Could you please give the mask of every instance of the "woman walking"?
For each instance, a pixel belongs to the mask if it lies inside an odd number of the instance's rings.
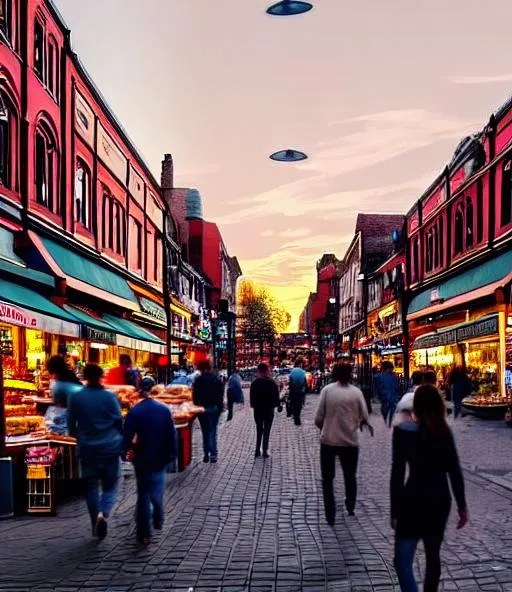
[[[423,540],[426,555],[425,592],[437,592],[441,573],[440,550],[451,506],[451,497],[448,481],[449,477],[459,514],[458,530],[466,525],[468,518],[463,477],[453,437],[446,421],[446,412],[442,398],[436,388],[430,385],[423,385],[416,390],[414,398],[414,412],[415,422],[408,422],[395,427],[393,435],[393,455],[391,479],[391,514],[392,526],[395,531],[395,566],[402,592],[416,592],[418,588],[413,573],[413,561],[419,539]],[[407,464],[409,477],[404,483]]]

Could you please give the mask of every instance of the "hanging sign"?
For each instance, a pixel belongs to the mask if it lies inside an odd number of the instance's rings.
[[[417,338],[412,349],[426,349],[443,346],[465,341],[494,335],[498,333],[498,316],[494,315],[489,317],[457,327],[440,331],[434,334],[427,335]]]

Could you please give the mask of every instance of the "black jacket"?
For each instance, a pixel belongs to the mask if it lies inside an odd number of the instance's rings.
[[[280,402],[279,393],[279,389],[275,381],[269,377],[261,377],[255,379],[252,383],[250,389],[250,404],[256,414],[266,415],[272,413],[275,408],[279,406]]]
[[[406,538],[420,538],[427,535],[434,535],[442,537],[450,511],[451,499],[448,477],[450,481],[454,496],[459,510],[466,510],[466,503],[464,482],[452,433],[449,429],[444,435],[434,436],[417,423],[409,422],[395,427],[393,435],[393,454],[391,478],[391,518],[397,520],[397,535]],[[405,483],[406,469],[407,464],[409,469],[409,476]]]
[[[224,387],[221,381],[213,373],[204,373],[195,379],[193,387],[193,401],[195,405],[203,407],[211,407],[216,406],[221,413],[223,411],[224,401]]]

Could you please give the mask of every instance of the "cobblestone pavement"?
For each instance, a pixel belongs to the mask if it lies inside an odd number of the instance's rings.
[[[317,396],[309,396],[302,428],[296,426],[282,414],[276,419],[271,440],[271,460],[253,459],[254,429],[249,408],[238,408],[234,420],[220,427],[220,459],[217,465],[194,464],[182,474],[168,476],[166,525],[148,550],[135,546],[133,516],[135,499],[133,477],[123,478],[119,503],[111,520],[109,536],[104,542],[91,541],[84,501],[77,500],[60,507],[56,518],[28,517],[0,522],[0,591],[25,592],[161,592],[173,590],[222,591],[387,591],[398,590],[392,564],[392,536],[388,524],[388,485],[390,462],[390,433],[376,414],[371,421],[377,429],[373,440],[366,432],[361,440],[360,489],[356,518],[344,517],[342,510],[341,477],[337,479],[339,510],[335,529],[328,527],[323,518],[318,460],[318,434],[311,422]],[[444,564],[442,590],[512,591],[512,533],[511,516],[512,482],[507,475],[512,472],[511,448],[512,432],[502,424],[465,418],[453,425],[466,473],[471,522],[467,529],[456,533],[452,516],[443,553]],[[199,432],[195,433],[195,458],[201,460]],[[424,558],[419,554],[417,569],[420,576]]]

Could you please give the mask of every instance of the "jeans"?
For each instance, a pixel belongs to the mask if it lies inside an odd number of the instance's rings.
[[[257,439],[256,440],[256,451],[259,452],[261,451],[261,445],[263,440],[263,452],[265,455],[268,451],[269,439],[274,417],[274,412],[260,414],[255,411],[254,413],[254,417],[256,424]]]
[[[200,425],[202,432],[204,457],[216,461],[218,453],[217,446],[217,428],[220,414],[219,410],[216,406],[210,406],[205,408],[205,412],[199,416]]]
[[[136,514],[137,528],[137,536],[140,538],[149,537],[151,533],[151,506],[152,508],[152,518],[153,524],[156,529],[161,529],[164,521],[164,502],[165,476],[165,469],[160,471],[146,474],[136,472],[137,492],[137,510]]]
[[[301,412],[304,405],[305,395],[301,393],[290,394],[290,399],[291,409],[294,420],[295,425],[301,425]]]
[[[92,525],[95,526],[98,515],[101,511],[107,520],[116,501],[116,496],[120,467],[120,460],[118,456],[110,458],[102,459],[81,459],[81,465],[82,475],[86,482],[86,499]],[[100,497],[99,486],[101,482],[102,493]]]
[[[333,487],[333,482],[335,475],[335,465],[336,457],[339,458],[344,477],[346,497],[345,502],[346,508],[349,513],[353,512],[355,508],[357,492],[357,483],[356,476],[358,463],[359,447],[350,446],[338,447],[321,444],[321,468],[325,511],[327,520],[334,520],[336,511]]]
[[[462,408],[462,400],[461,398],[457,396],[453,396],[452,398],[453,402],[454,418],[456,418],[460,415]]]
[[[402,538],[397,537],[395,541],[395,554],[394,563],[402,592],[417,592],[418,590],[413,571],[413,565],[414,557],[419,539]],[[442,544],[443,536],[434,535],[423,538],[426,558],[426,569],[424,585],[424,592],[437,592],[441,573],[440,549]]]
[[[388,427],[391,427],[397,406],[395,401],[391,401],[384,399],[382,402],[381,410],[383,418]]]

